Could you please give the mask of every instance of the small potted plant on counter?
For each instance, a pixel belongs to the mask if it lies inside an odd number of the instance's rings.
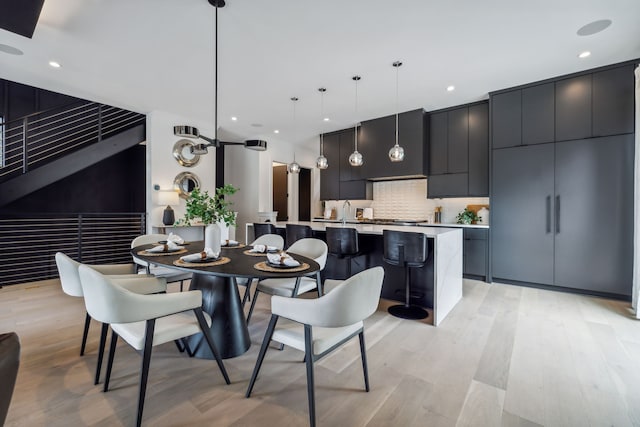
[[[198,220],[207,226],[205,229],[205,247],[209,247],[215,252],[220,250],[221,238],[220,224],[224,223],[227,227],[235,225],[236,221],[236,213],[230,209],[232,203],[225,199],[225,196],[234,195],[238,190],[230,184],[227,184],[222,187],[216,188],[214,196],[209,195],[208,191],[203,192],[196,188],[190,194],[186,201],[186,209],[184,217],[177,222],[177,225],[191,225],[192,221]]]
[[[470,224],[475,223],[481,219],[481,217],[478,217],[474,211],[470,210],[466,207],[462,212],[458,214],[456,219],[458,224],[465,224],[469,225]]]

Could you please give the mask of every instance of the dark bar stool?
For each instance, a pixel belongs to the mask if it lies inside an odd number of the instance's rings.
[[[344,279],[351,277],[351,263],[353,258],[359,255],[358,231],[354,228],[326,227],[326,240],[328,247],[328,254],[347,261],[347,277]]]
[[[0,334],[0,426],[4,425],[12,396],[19,367],[20,351],[20,340],[15,332]]]
[[[420,307],[416,306],[410,304],[411,293],[410,292],[410,269],[422,267],[425,263],[427,259],[428,252],[427,237],[422,233],[383,230],[384,261],[391,265],[404,267],[405,273],[405,305],[397,305],[389,307],[388,312],[394,316],[406,319],[423,319],[428,317],[428,312]]]
[[[253,223],[254,235],[254,240],[265,234],[277,234],[275,225],[274,225],[270,223]]]
[[[313,237],[313,233],[311,227],[306,225],[286,224],[286,247],[288,248],[294,243],[298,240],[305,238],[309,238]]]

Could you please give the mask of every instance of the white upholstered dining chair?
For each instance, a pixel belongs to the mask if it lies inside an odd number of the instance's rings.
[[[304,293],[317,289],[319,298],[322,294],[321,272],[324,268],[326,263],[328,250],[327,244],[321,240],[313,238],[306,238],[295,241],[286,251],[301,255],[314,260],[320,265],[320,269],[311,277],[272,279],[266,279],[258,282],[247,318],[247,324],[250,321],[259,293],[263,293],[288,297],[295,297]]]
[[[119,336],[136,350],[142,352],[142,363],[139,390],[137,424],[141,426],[148,374],[153,346],[181,339],[202,332],[209,347],[227,384],[230,382],[221,358],[216,348],[210,333],[211,317],[202,311],[202,295],[200,290],[166,294],[142,295],[131,292],[108,277],[86,266],[80,266],[79,271],[87,311],[94,319],[111,325],[112,336],[103,391],[108,391],[117,340]]]
[[[135,274],[136,268],[135,264],[104,264],[102,265],[90,265],[90,267],[103,274],[110,275],[116,280],[126,282],[122,284],[133,292],[144,294],[148,294],[162,292],[166,292],[166,282],[159,282],[155,280],[150,276]],[[76,297],[84,297],[84,295],[79,275],[79,266],[83,265],[61,252],[57,252],[55,256],[56,263],[63,291],[68,295]],[[95,377],[95,385],[99,382],[101,368],[108,325],[103,323],[101,327],[101,333]],[[85,319],[80,355],[84,355],[91,317],[87,311]],[[127,279],[136,279],[135,281],[125,280]]]
[[[184,280],[190,280],[192,275],[188,273],[167,267],[159,266],[134,257],[134,262],[144,268],[145,270],[140,272],[152,275],[156,277],[164,277],[168,283],[176,282],[180,282],[180,291],[182,291]],[[132,248],[142,245],[151,244],[155,244],[160,241],[167,240],[168,235],[164,234],[148,234],[144,235],[140,235],[132,240],[131,247]]]
[[[250,246],[261,245],[276,247],[278,250],[282,250],[284,246],[284,241],[283,237],[277,234],[265,234],[260,236],[251,243]],[[242,302],[243,307],[249,298],[252,283],[254,279],[252,278],[236,278],[236,283],[241,286],[245,286],[245,290]]]
[[[302,299],[273,296],[271,302],[272,314],[250,381],[246,394],[247,399],[251,394],[271,340],[290,346],[305,353],[310,426],[315,426],[314,362],[328,354],[357,335],[359,339],[366,392],[370,391],[364,336],[364,320],[376,311],[381,293],[384,271],[382,267],[375,267],[357,274],[340,283],[333,282],[330,290],[323,296],[317,299]]]

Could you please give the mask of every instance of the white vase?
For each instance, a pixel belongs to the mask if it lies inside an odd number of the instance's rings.
[[[209,248],[215,253],[220,253],[221,245],[221,231],[219,225],[217,223],[206,225],[205,232],[205,248]]]

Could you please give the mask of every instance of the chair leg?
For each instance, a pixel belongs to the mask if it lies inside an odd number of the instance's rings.
[[[94,385],[98,385],[99,381],[103,359],[104,350],[108,331],[108,323],[102,323],[100,341],[96,368],[96,372],[94,381]]]
[[[185,350],[186,351],[190,358],[194,357],[194,352],[192,351],[191,350],[187,340],[185,339],[187,338],[183,338],[180,340]]]
[[[86,314],[84,326],[84,329],[81,347],[80,356],[83,356],[85,351],[86,344],[90,323],[91,317],[87,312]]]
[[[253,311],[256,303],[259,292],[260,291],[256,288],[255,292],[254,293],[249,312],[247,316],[247,321],[246,319],[247,325],[248,325],[252,316]]]
[[[176,345],[176,346],[180,353],[183,353],[185,350],[185,348],[182,342],[181,341],[176,339],[174,342]]]
[[[305,340],[305,358],[307,378],[307,388],[308,394],[309,414],[310,426],[315,427],[316,423],[315,410],[315,391],[314,382],[313,347],[312,330],[310,325],[304,324]]]
[[[230,385],[230,381],[223,363],[211,336],[209,327],[205,319],[201,308],[195,308],[194,311],[195,314],[205,339],[206,340],[224,378],[226,383]]]
[[[347,262],[347,279],[351,277],[352,275],[352,257],[345,257],[345,258]]]
[[[368,375],[368,371],[366,355],[366,349],[364,335],[364,329],[359,334],[359,338],[361,354],[365,384],[365,389],[368,393],[370,390],[369,380]]]
[[[265,356],[267,350],[275,329],[279,316],[273,314],[265,334],[263,341],[250,381],[245,397],[249,398],[250,396]]]
[[[114,359],[118,335],[112,330],[112,335],[107,365],[107,368],[103,390],[104,392],[108,391],[110,380],[110,376],[112,371],[112,367]]]
[[[141,374],[140,378],[139,399],[138,404],[137,427],[141,426],[142,415],[144,406],[148,376],[148,372],[150,364],[152,350],[155,325],[155,319],[150,319],[146,321],[146,328],[144,349]]]
[[[323,290],[323,286],[321,278],[321,274],[319,270],[317,273],[316,271],[316,279],[318,296],[319,298],[323,296],[324,292]]]
[[[296,279],[295,285],[292,293],[292,297],[294,298],[298,296],[298,292],[300,283],[301,282],[301,278],[299,275]]]
[[[245,290],[242,301],[242,307],[244,307],[246,303],[246,302],[250,300],[250,290],[252,283],[254,279],[252,278],[248,278],[247,281],[246,285]]]
[[[184,280],[180,280],[180,292],[183,292],[183,286]]]

